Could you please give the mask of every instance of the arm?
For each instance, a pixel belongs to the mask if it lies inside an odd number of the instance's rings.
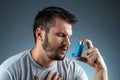
[[[98,49],[94,47],[93,46],[92,42],[90,41],[91,40],[85,39],[82,41],[88,45],[88,48],[85,52],[85,57],[78,57],[77,59],[90,65],[93,67],[94,67],[95,71],[95,80],[108,80],[108,76],[107,69],[106,65]]]

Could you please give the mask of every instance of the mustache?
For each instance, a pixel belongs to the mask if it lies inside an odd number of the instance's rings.
[[[64,49],[68,50],[68,46],[62,45],[58,48],[60,49]]]

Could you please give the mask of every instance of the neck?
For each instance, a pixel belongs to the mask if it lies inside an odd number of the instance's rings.
[[[46,52],[43,50],[41,50],[35,47],[36,48],[31,49],[30,53],[31,51],[31,55],[35,62],[39,65],[44,68],[47,68],[55,64],[57,62],[55,60],[51,60],[51,59],[47,57]]]

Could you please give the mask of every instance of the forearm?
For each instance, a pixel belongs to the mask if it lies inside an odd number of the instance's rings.
[[[102,70],[97,71],[99,70],[95,70],[95,80],[108,80],[108,74],[107,69],[100,69]]]

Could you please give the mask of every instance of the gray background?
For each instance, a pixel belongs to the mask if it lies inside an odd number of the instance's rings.
[[[108,68],[109,78],[109,80],[119,80],[118,74],[119,75],[120,73],[118,69],[119,68],[120,68],[119,60],[120,54],[120,47],[119,49],[120,41],[120,27],[120,2],[115,0],[107,0],[109,1],[103,0],[0,0],[0,64],[9,57],[27,49],[34,47],[34,41],[32,31],[32,27],[34,18],[38,11],[48,6],[57,6],[62,7],[68,10],[73,13],[78,17],[79,21],[77,24],[73,25],[73,36],[71,39],[71,45],[67,54],[67,57],[73,59],[71,56],[72,52],[74,52],[76,44],[78,41],[84,38],[87,38],[92,40],[95,47],[99,48],[100,51],[105,61]],[[81,62],[77,62],[85,69],[87,74],[89,78],[89,80],[93,80],[94,76],[94,69],[89,66]]]

